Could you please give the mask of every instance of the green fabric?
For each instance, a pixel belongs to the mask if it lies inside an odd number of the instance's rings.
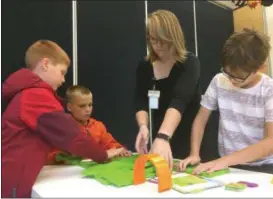
[[[211,178],[222,175],[226,174],[230,172],[230,169],[228,168],[226,169],[224,169],[212,172],[212,173],[203,172],[198,175],[204,177],[208,178]],[[194,169],[197,166],[188,166],[185,171],[185,173],[192,174]]]
[[[113,185],[117,187],[127,186],[133,184],[133,169],[135,161],[138,156],[139,155],[134,155],[130,157],[127,157],[115,158],[110,162],[108,162],[104,164],[96,164],[87,168],[82,172],[83,176],[91,177],[104,184],[109,185]],[[155,169],[150,162],[147,162],[146,166],[145,167],[145,172],[146,178],[156,177],[156,173]]]
[[[181,186],[186,186],[195,184],[206,183],[207,181],[196,176],[190,175],[186,176],[182,176],[176,177],[172,179],[174,184]]]
[[[128,157],[121,157],[113,158],[111,161],[101,164],[91,161],[82,161],[82,157],[72,156],[68,154],[61,153],[56,156],[56,161],[64,161],[66,164],[77,165],[84,168],[82,175],[86,177],[92,178],[98,181],[103,184],[108,185],[113,185],[117,187],[127,186],[133,184],[133,169],[135,161],[139,155],[135,155]],[[145,172],[146,178],[151,178],[156,176],[156,172],[151,162],[148,161],[145,166]]]
[[[113,185],[117,187],[120,187],[132,185],[133,181],[133,170],[134,164],[139,155],[133,155],[129,157],[117,157],[108,162],[101,164],[91,161],[82,161],[82,158],[77,156],[73,156],[70,154],[59,153],[56,157],[56,161],[63,161],[67,164],[80,166],[84,168],[82,175],[86,177],[92,178],[98,181],[103,184],[108,185]],[[145,168],[145,174],[146,178],[151,178],[156,177],[156,172],[154,167],[151,162],[147,161]],[[229,172],[229,168],[224,170],[217,171],[210,174],[206,173],[201,173],[200,176],[207,177],[212,177],[224,174]],[[195,166],[188,166],[185,172],[191,175]],[[179,162],[179,160],[174,160],[174,164]],[[193,179],[193,177],[190,178]]]

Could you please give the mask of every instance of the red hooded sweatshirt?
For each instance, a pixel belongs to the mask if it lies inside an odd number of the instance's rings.
[[[123,146],[116,140],[114,138],[110,133],[108,133],[106,128],[104,124],[100,121],[95,120],[94,118],[90,118],[88,121],[87,125],[84,125],[78,122],[77,122],[80,129],[81,129],[81,133],[83,133],[92,136],[95,141],[106,150],[108,150],[114,148],[124,148],[126,149],[127,148]],[[61,152],[63,152],[57,149],[55,150],[49,154],[47,162],[47,164],[51,165],[54,164],[61,164],[64,162],[57,162],[56,159],[56,155]]]
[[[104,162],[107,158],[107,153],[91,136],[81,133],[77,123],[70,114],[65,113],[60,100],[56,95],[52,88],[35,74],[27,69],[22,69],[9,76],[2,86],[2,94],[8,105],[2,117],[2,172],[1,196],[5,198],[18,197],[30,197],[31,193],[32,187],[40,171],[45,164],[49,153],[55,148],[58,148],[76,155],[91,159],[97,162]]]

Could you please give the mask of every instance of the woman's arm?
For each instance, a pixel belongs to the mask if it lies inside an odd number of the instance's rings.
[[[164,119],[159,130],[159,133],[162,133],[166,134],[171,137],[175,131],[182,118],[183,113],[186,107],[193,97],[194,96],[199,79],[200,75],[200,66],[199,61],[196,56],[195,57],[192,53],[188,55],[188,59],[185,61],[184,66],[185,66],[184,71],[181,72],[181,75],[177,81],[177,82],[173,90],[173,97],[169,106],[169,107],[166,112],[165,115]]]
[[[149,66],[146,61],[141,61],[138,65],[138,67],[136,73],[136,86],[135,93],[136,113],[136,117],[137,123],[139,127],[139,131],[136,139],[135,146],[137,152],[141,154],[144,154],[148,152],[148,150],[147,145],[149,140],[148,117],[148,99],[149,77]]]
[[[161,126],[159,130],[160,133],[163,133],[169,136],[169,137],[173,137],[172,136],[181,120],[182,116],[182,115],[177,109],[173,108],[168,108],[165,114],[164,119]]]
[[[143,126],[147,126],[148,128],[148,122],[149,124],[148,119],[148,115],[147,111],[141,110],[137,112],[136,115],[137,125],[138,123],[139,128]]]

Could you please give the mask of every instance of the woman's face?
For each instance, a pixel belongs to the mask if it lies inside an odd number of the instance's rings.
[[[162,40],[155,37],[151,34],[148,35],[150,35],[149,37],[149,41],[154,51],[160,59],[161,58],[168,56],[172,54],[172,46],[167,42]]]

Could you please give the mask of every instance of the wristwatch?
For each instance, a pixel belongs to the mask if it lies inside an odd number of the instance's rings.
[[[170,142],[171,138],[171,137],[163,133],[158,133],[156,137],[157,138],[162,139],[168,142]]]

